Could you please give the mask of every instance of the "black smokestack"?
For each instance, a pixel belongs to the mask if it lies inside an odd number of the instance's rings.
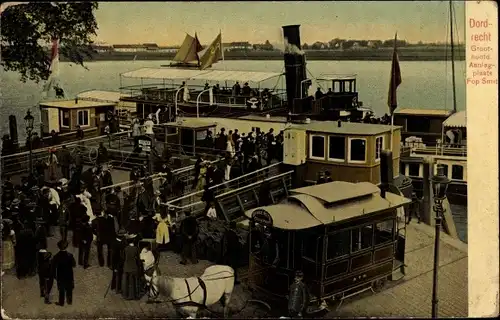
[[[381,191],[381,195],[385,198],[385,194],[388,190],[390,185],[393,181],[393,165],[392,152],[387,150],[381,150],[380,169],[380,180],[381,182],[380,187]]]
[[[290,25],[288,26],[282,26],[283,29],[285,49],[284,58],[286,83],[287,97],[289,110],[293,110],[293,103],[296,98],[307,98],[307,91],[303,82],[306,78],[305,56],[301,49],[300,32],[300,25]]]

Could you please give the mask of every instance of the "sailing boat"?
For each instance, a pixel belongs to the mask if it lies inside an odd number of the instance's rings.
[[[412,178],[416,190],[420,189],[423,176],[423,161],[428,160],[432,163],[444,165],[444,172],[451,181],[448,191],[448,201],[453,204],[467,204],[467,173],[466,124],[466,111],[457,111],[454,61],[455,57],[454,30],[454,14],[453,1],[449,1],[452,82],[453,106],[452,110],[405,109],[395,112],[395,124],[403,126],[402,137],[405,142],[403,147],[407,147],[407,156],[403,156],[404,150],[402,153],[400,169],[401,173]]]
[[[182,44],[174,58],[172,59],[173,61],[168,67],[200,68],[200,58],[199,54],[203,49],[195,32],[195,37],[190,36],[192,35],[187,34]]]

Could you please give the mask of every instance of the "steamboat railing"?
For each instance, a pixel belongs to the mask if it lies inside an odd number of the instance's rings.
[[[176,93],[180,87],[173,88],[165,84],[148,84],[147,87],[140,85],[126,86],[119,89],[128,96],[122,97],[122,101],[154,103],[174,103]],[[253,97],[250,95],[233,95],[231,89],[220,89],[219,93],[213,93],[213,102],[215,105],[228,106],[245,106],[248,99]],[[200,105],[206,105],[210,104],[210,96],[209,92],[202,92],[206,89],[203,85],[188,85],[189,93],[188,102],[195,104],[199,102]],[[262,102],[261,110],[273,109],[281,107],[286,99],[286,91],[281,89],[274,89],[269,91],[269,98],[266,103]],[[183,92],[177,96],[178,103],[183,102]],[[259,94],[255,97],[262,100],[263,89],[259,89]],[[200,93],[201,95],[198,100],[197,98]]]
[[[455,145],[447,144],[437,144],[432,146],[426,145],[422,143],[407,143],[402,144],[401,149],[401,155],[435,155],[450,156],[454,156],[467,157],[467,148],[466,144],[453,144]]]

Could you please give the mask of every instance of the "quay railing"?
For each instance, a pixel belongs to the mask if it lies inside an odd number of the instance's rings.
[[[70,154],[74,157],[76,153],[80,154],[83,162],[86,164],[93,163],[97,157],[98,146],[101,142],[106,144],[107,147],[109,141],[120,144],[122,143],[123,139],[130,132],[126,131],[108,135],[110,136],[99,136],[45,147],[39,148],[32,150],[32,162],[34,167],[38,161],[46,161],[49,156],[49,150],[59,151],[64,145],[69,150]],[[2,176],[9,175],[21,174],[29,172],[29,150],[17,153],[1,156]]]

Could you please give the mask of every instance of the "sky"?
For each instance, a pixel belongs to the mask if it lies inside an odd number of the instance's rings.
[[[449,1],[347,1],[335,2],[331,1],[233,2],[157,2],[136,1],[138,2],[100,2],[95,16],[99,27],[97,41],[116,44],[156,43],[160,45],[180,45],[186,33],[197,34],[202,44],[209,44],[221,30],[223,42],[246,41],[253,43],[262,43],[268,40],[272,43],[282,43],[282,25],[301,24],[301,43],[325,42],[335,38],[363,40],[383,40],[392,39],[397,31],[398,38],[410,42],[449,42]],[[465,30],[465,1],[456,1],[454,5],[456,21],[457,40],[463,44]]]

